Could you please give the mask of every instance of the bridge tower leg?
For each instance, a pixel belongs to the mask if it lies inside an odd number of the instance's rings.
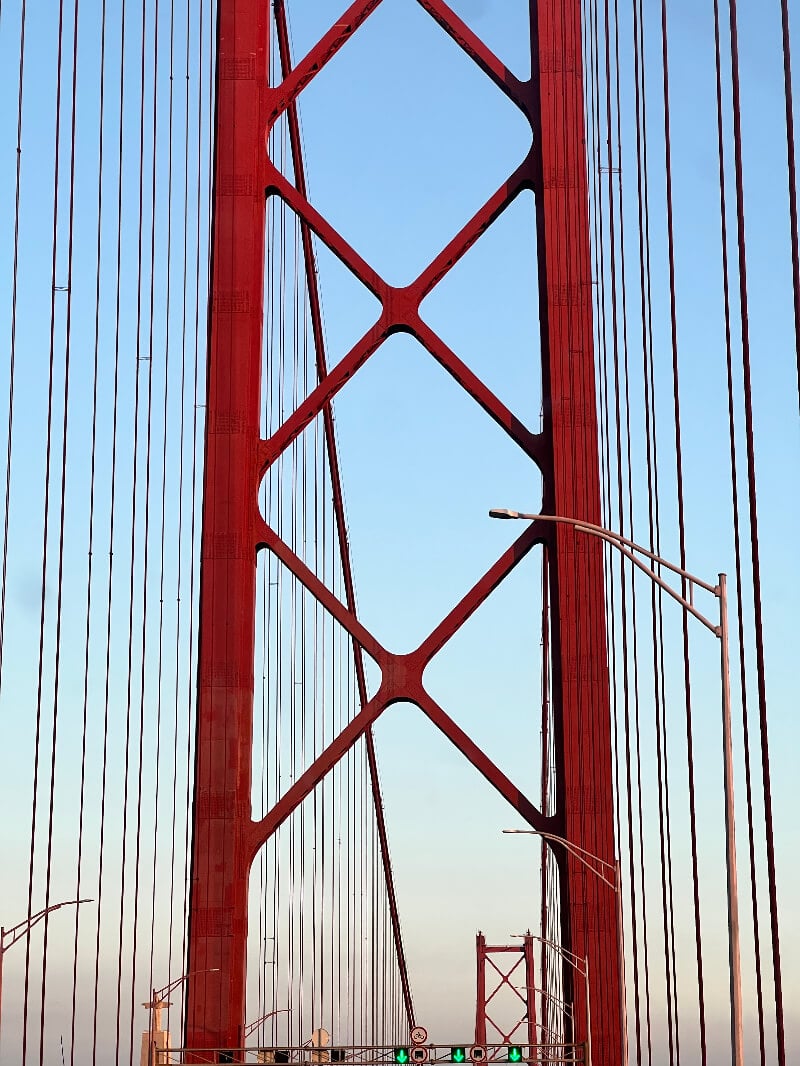
[[[592,306],[592,268],[590,252],[580,0],[531,0],[531,13],[535,108],[534,133],[540,148],[540,185],[536,193],[545,436],[550,440],[551,463],[544,475],[543,511],[601,524]],[[602,543],[595,538],[577,536],[569,526],[554,525],[548,548],[551,616],[553,712],[557,810],[561,836],[613,865],[615,848],[610,706],[607,658]],[[586,1017],[590,1016],[593,1066],[613,1066],[624,1061],[620,990],[622,981],[616,892],[573,858],[560,853],[562,940],[567,948],[588,962],[590,1005],[586,1003],[585,983],[565,966],[565,984],[572,989],[577,1040],[586,1041]]]
[[[212,247],[200,603],[194,809],[190,901],[186,1043],[188,1047],[236,1048],[245,1007],[249,851],[246,834],[251,822],[251,788],[256,560],[254,524],[257,508],[266,204],[264,172],[270,5],[262,0],[219,0],[218,21]]]
[[[521,944],[497,946],[487,945],[483,932],[476,935],[476,959],[477,965],[475,1043],[480,1044],[503,1042],[533,1045],[537,1043],[535,971],[534,962],[533,937],[529,934],[524,935]],[[522,1011],[521,1017],[501,1007],[503,992],[507,993],[505,999]],[[487,971],[492,981],[487,990]]]

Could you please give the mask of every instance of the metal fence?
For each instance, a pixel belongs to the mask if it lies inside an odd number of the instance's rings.
[[[258,1046],[230,1049],[194,1049],[180,1048],[154,1049],[153,1066],[182,1066],[190,1064],[261,1064],[272,1066],[318,1066],[330,1063],[346,1063],[352,1066],[439,1066],[462,1062],[466,1066],[479,1066],[484,1063],[590,1064],[587,1045],[561,1043],[512,1045],[503,1044],[470,1045],[346,1046],[320,1048],[306,1047],[270,1047]]]

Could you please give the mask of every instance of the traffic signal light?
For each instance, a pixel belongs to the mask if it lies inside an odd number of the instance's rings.
[[[514,1063],[520,1063],[523,1057],[522,1052],[522,1047],[518,1045],[509,1045],[508,1050],[508,1061]]]
[[[451,1048],[451,1062],[461,1064],[466,1062],[466,1049],[462,1046],[455,1046]]]
[[[406,1066],[409,1062],[409,1051],[407,1047],[398,1047],[394,1049],[394,1062],[400,1066]]]

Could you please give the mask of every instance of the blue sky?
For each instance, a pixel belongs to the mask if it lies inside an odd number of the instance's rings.
[[[524,120],[412,0],[386,0],[300,98],[311,200],[390,283],[409,282],[523,159],[531,138]],[[414,648],[520,530],[487,519],[491,505],[537,510],[541,485],[537,471],[414,341],[401,335],[387,342],[339,395],[335,407],[360,617],[392,651]],[[800,576],[795,554],[800,446],[791,304],[777,1],[741,15],[745,192],[766,657],[788,1046],[797,1041],[798,921],[788,900],[797,873],[794,756],[799,742],[793,681],[794,615]],[[474,1023],[474,934],[480,928],[496,943],[538,922],[538,844],[499,833],[516,819],[418,711],[402,706],[389,709],[375,730],[417,1016],[436,1038],[468,1040]],[[23,815],[6,823],[2,844],[14,862],[2,890],[3,921],[10,925],[25,909],[41,555],[44,391],[49,333],[55,32],[49,0],[29,0],[17,410],[0,749],[5,803],[20,802]],[[733,568],[720,268],[711,2],[669,4],[678,315],[688,566],[706,579]],[[148,657],[147,712],[165,692],[175,721],[161,733],[165,750],[190,714],[190,563],[185,553],[178,583],[177,519],[188,514],[194,404],[192,337],[203,338],[203,278],[195,287],[196,250],[205,251],[205,138],[196,160],[197,95],[208,91],[199,50],[200,7],[176,12],[176,40],[190,43],[190,197],[200,173],[199,221],[188,219],[188,342],[182,340],[182,232],[166,260],[166,62],[161,52],[157,176],[162,195],[151,216],[145,171],[145,242],[155,218],[153,433],[161,441],[164,386],[170,383],[165,474],[166,578],[185,606],[165,597],[165,631],[181,626],[181,643],[157,640],[158,585],[148,584],[150,629],[133,642]],[[533,554],[433,662],[426,676],[431,693],[535,801],[539,791],[540,579]],[[423,318],[530,428],[538,429],[541,400],[532,197],[524,194],[422,305]],[[59,826],[55,892],[72,892],[85,597],[89,442],[86,392],[76,385],[71,394],[67,577],[59,748]],[[120,466],[113,656],[114,716],[125,708],[126,584],[131,551],[138,560],[135,620],[143,609],[140,530],[129,535],[135,374],[134,307],[138,287],[149,301],[148,256],[139,277],[135,219],[139,114],[135,47],[128,57],[123,168]],[[717,645],[698,625],[692,633],[704,918],[709,958],[709,1015],[724,1050],[725,971]],[[660,45],[655,7],[646,16],[651,168],[653,299],[664,554],[677,558],[662,152],[659,127]],[[74,361],[85,390],[92,367],[96,206],[98,3],[81,4]],[[646,536],[635,230],[636,218],[630,59],[624,60],[622,162],[629,271],[634,534]],[[376,317],[377,304],[322,247],[318,259],[330,364],[338,360]],[[677,885],[688,884],[678,611],[666,605],[667,679]],[[526,0],[453,0],[452,6],[520,77],[528,75]],[[96,513],[107,510],[114,319],[113,271],[102,276],[101,454]],[[296,59],[340,16],[341,0],[288,3]],[[0,86],[5,99],[15,88],[18,5],[3,4],[0,26]],[[119,165],[114,120],[107,118],[105,265],[111,262]],[[689,896],[678,894],[679,985],[692,1003]],[[3,201],[13,194],[15,108],[0,117]],[[19,960],[8,962],[4,1016],[9,1031],[19,1010]],[[654,773],[651,698],[642,696],[645,781]],[[9,293],[12,218],[0,222],[2,292]],[[183,166],[183,110],[175,95],[174,166]],[[655,846],[656,801],[651,789],[644,801],[649,853]],[[648,619],[641,635],[642,692],[650,693]],[[741,728],[736,724],[737,802],[744,815]],[[119,724],[112,734],[112,775],[121,775],[123,738]],[[103,704],[101,662],[91,673],[93,706]],[[99,779],[91,777],[88,819],[96,829]],[[153,776],[147,768],[145,826],[155,810]],[[144,765],[154,765],[156,731],[147,726]],[[621,44],[628,57],[630,14],[620,13]],[[53,1031],[64,1027],[62,1002],[53,994]],[[90,733],[91,756],[100,758],[100,717]],[[0,304],[6,361],[10,298]],[[17,1047],[4,1039],[2,1063],[16,1062]],[[135,42],[140,23],[130,9],[125,30]],[[650,894],[653,927],[660,925],[657,887]],[[109,13],[108,41],[118,41],[119,18]],[[742,907],[746,932],[749,902],[742,864]],[[56,348],[63,355],[64,320],[59,310]],[[169,685],[155,681],[157,648]],[[180,352],[189,351],[189,378],[182,382]],[[121,780],[112,776],[112,804],[121,803]],[[114,906],[106,899],[106,930],[114,929]],[[115,861],[122,828],[111,820]],[[162,48],[170,10],[161,5]],[[645,609],[650,590],[642,583],[636,590]],[[742,398],[737,386],[737,420],[741,439]],[[183,42],[174,59],[180,83]],[[119,102],[109,89],[108,116]],[[748,664],[755,664],[747,628]]]

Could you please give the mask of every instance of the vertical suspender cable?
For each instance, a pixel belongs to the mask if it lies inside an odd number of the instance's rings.
[[[169,440],[168,425],[170,394],[172,289],[171,281],[173,221],[172,217],[173,183],[174,69],[175,49],[174,0],[170,0],[169,17],[169,60],[167,126],[166,236],[164,250],[166,269],[165,289],[162,427],[162,438],[159,500],[160,514],[158,583],[159,589],[156,682],[156,737],[153,763],[155,768],[154,802],[153,855],[150,908],[148,987],[153,987],[156,938],[156,917],[159,899],[158,827],[161,790],[161,763],[164,672],[164,607],[166,587],[166,547],[168,444]],[[158,98],[158,79],[154,76],[153,221],[151,235],[151,303],[149,348],[151,376],[154,352],[155,231],[155,171],[157,156],[156,102]],[[171,877],[169,898],[170,928],[173,905]],[[158,48],[158,36],[156,36],[156,52]],[[158,31],[156,15],[156,35]]]
[[[767,717],[764,648],[763,643],[761,581],[756,483],[748,306],[748,294],[744,207],[737,6],[736,0],[729,0],[733,110],[734,155],[741,340],[742,350],[747,477],[757,679],[766,837],[767,871],[771,926],[778,1065],[786,1066],[782,981],[777,904],[777,897]]]
[[[102,914],[105,862],[104,854],[106,835],[105,821],[108,793],[112,639],[112,601],[114,570],[115,506],[117,495],[117,467],[121,337],[120,330],[123,195],[123,174],[121,162],[124,144],[125,64],[126,22],[125,0],[121,0],[120,15],[120,52],[118,121],[119,137],[117,146],[120,163],[118,171],[116,217],[115,323],[110,480],[109,522],[108,532],[109,560],[106,590],[106,610],[104,690],[103,745],[101,784],[99,857],[97,883],[98,920],[96,933],[93,1014],[92,1066],[97,1065]]]
[[[39,792],[42,752],[42,729],[45,677],[45,638],[47,618],[47,579],[49,571],[52,454],[54,409],[57,271],[60,178],[61,117],[64,22],[64,0],[60,0],[57,35],[52,234],[51,239],[51,276],[46,433],[45,442],[44,503],[42,535],[42,575],[40,593],[34,771],[32,798],[28,888],[28,915],[33,914],[33,901],[39,806]],[[25,975],[23,1007],[23,1034],[22,1065],[27,1066],[31,951],[31,939],[29,934],[26,939]],[[46,948],[45,944],[41,989],[40,1043],[42,1038],[46,974]],[[54,773],[55,746],[58,708],[54,707],[52,723],[51,790]],[[45,907],[49,905],[49,893],[46,889]],[[48,845],[48,875],[50,850]]]
[[[0,687],[2,683],[2,670],[4,645],[8,558],[8,542],[11,504],[10,493],[11,488],[16,371],[16,352],[18,312],[20,222],[22,163],[22,143],[26,28],[27,18],[27,0],[21,0],[16,119],[16,155],[14,197],[14,224],[10,327],[8,406],[6,434],[5,459],[6,463],[3,499],[3,531],[2,572],[0,576]]]
[[[742,703],[746,794],[748,817],[748,837],[755,962],[756,996],[760,1057],[763,1066],[766,1060],[760,938],[752,799],[751,763],[748,720],[745,647],[743,616],[741,548],[737,458],[734,409],[733,360],[731,329],[725,152],[723,121],[721,26],[718,0],[714,0],[716,89],[720,198],[721,258],[725,330],[732,501],[736,583],[737,624],[740,676],[740,696]]]
[[[66,518],[66,493],[72,317],[72,291],[74,236],[76,117],[79,1],[74,0],[72,20],[72,68],[70,114],[70,139],[68,169],[66,312],[64,349],[64,378],[62,404],[61,447],[61,464],[59,478],[59,517],[56,613],[53,684],[53,700],[47,841],[47,857],[45,895],[45,906],[49,906],[52,877],[55,800],[55,785],[61,688],[61,641],[63,622],[64,549]],[[46,986],[49,936],[49,922],[46,914],[44,922],[44,936],[39,1037],[39,1052],[40,1066],[44,1063],[45,1041]],[[61,289],[56,280],[58,242],[58,166],[57,162],[53,244],[53,269],[51,303],[51,394],[54,350],[55,301],[56,291]],[[62,48],[63,9],[59,23],[59,64],[56,139],[60,131],[61,87],[62,65],[65,58]],[[82,849],[82,838],[78,840],[79,855]],[[50,431],[50,420],[48,411],[48,438]],[[57,142],[57,157],[61,147]]]
[[[184,519],[186,484],[186,468],[187,330],[188,296],[189,164],[190,132],[189,114],[190,58],[190,15],[187,9],[186,17],[184,93],[177,106],[184,113],[182,167],[182,235],[180,259],[180,376],[178,389],[180,408],[178,432],[177,513],[177,550],[175,584],[176,598],[176,617],[175,648],[182,648],[184,637],[185,602],[192,597],[182,597],[185,574],[185,547],[186,525]],[[172,790],[171,807],[169,884],[170,908],[168,930],[167,976],[171,979],[173,971],[173,956],[175,945],[175,914],[176,874],[178,859],[178,801],[181,693],[180,657],[176,655],[172,682],[174,703],[174,730],[172,760]],[[174,0],[170,8],[171,41],[171,62],[174,62]],[[171,101],[173,96],[173,85],[171,80],[170,89]]]
[[[204,101],[208,116],[213,116],[214,66],[213,49],[205,44],[214,37],[212,32],[205,34],[206,14],[208,10],[209,25],[213,25],[213,4],[206,7],[205,0],[199,0],[198,10],[197,93],[198,120],[195,164],[196,168],[196,241],[194,281],[195,303],[193,350],[193,397],[191,484],[191,508],[189,582],[192,592],[198,585],[197,521],[200,508],[200,472],[198,458],[201,424],[199,413],[202,381],[200,372],[201,330],[200,296],[202,271],[201,240],[203,198],[202,194],[204,173],[208,189],[212,187],[213,134],[209,133],[205,158],[203,152],[203,125]],[[190,730],[186,753],[186,781],[185,808],[188,813],[192,811],[192,768],[194,764],[194,733]],[[192,593],[190,601],[188,625],[189,637],[189,662],[194,665],[196,652],[195,599]],[[184,847],[183,883],[188,886],[190,866],[190,834],[191,818],[187,812],[184,828]],[[181,957],[185,959],[187,950],[189,890],[184,892]],[[206,255],[204,279],[207,288],[210,278],[210,240]],[[207,84],[208,98],[204,99],[203,84],[204,60],[208,56]],[[187,709],[190,715],[193,702],[193,692],[190,684],[187,695]],[[186,1000],[184,991],[184,1026]],[[188,106],[188,81],[187,77],[187,110]]]
[[[129,806],[131,771],[131,745],[133,741],[134,649],[137,548],[139,544],[137,533],[140,505],[139,479],[141,402],[140,365],[142,346],[142,327],[144,228],[144,168],[146,80],[147,64],[146,38],[148,5],[145,1],[141,7],[139,106],[139,138],[137,164],[138,177],[136,334],[135,346],[132,457],[130,553],[129,567],[125,731],[124,758],[122,852],[120,866],[120,910],[117,978],[116,1035],[118,1052],[121,1036],[123,984],[123,950],[128,893],[129,831]],[[137,960],[134,952],[132,960],[130,987],[132,998],[136,984]],[[138,914],[138,890],[133,899],[133,919],[135,927]],[[132,1062],[133,1017],[129,1025],[130,1057]],[[137,787],[136,822],[140,813],[141,793]],[[144,651],[145,632],[142,628],[142,656]]]
[[[685,570],[686,564],[683,487],[683,472],[678,363],[675,252],[673,220],[671,133],[667,16],[667,0],[661,0],[661,29],[667,225],[674,420],[675,428],[676,467],[680,565]],[[707,1052],[701,922],[700,918],[699,875],[696,822],[696,793],[694,771],[694,752],[689,655],[688,613],[683,611],[683,647],[688,779],[693,894],[701,1061],[706,1066]],[[686,589],[684,580],[682,592],[685,596]]]
[[[798,401],[800,404],[800,241],[798,235],[798,204],[796,170],[795,134],[794,125],[791,54],[788,0],[780,0],[784,83],[785,117],[786,124],[789,209],[795,337],[798,383]]]
[[[106,60],[106,0],[102,0],[100,19],[98,150],[97,209],[97,229],[95,253],[95,311],[93,357],[89,511],[87,591],[86,598],[86,624],[83,671],[84,675],[79,830],[81,837],[84,821],[86,775],[85,770],[89,701],[89,675],[92,626],[92,598],[94,571],[95,518],[94,513],[97,467],[98,390],[100,359],[100,327],[101,271],[103,220],[103,176]],[[74,1066],[77,1010],[79,910],[76,908],[73,950],[73,980],[70,1029],[70,1066]],[[77,864],[75,898],[81,898],[83,871],[80,855]],[[96,1030],[96,1015],[93,1019],[92,1041],[94,1045]],[[97,926],[99,931],[100,916],[98,907]]]
[[[642,339],[649,538],[650,549],[658,552],[659,536],[659,501],[656,417],[653,354],[651,287],[651,265],[649,231],[649,201],[646,88],[646,56],[644,36],[644,13],[641,0],[632,0],[634,50],[637,177],[639,270],[641,294],[641,319]],[[652,1057],[650,1014],[649,946],[647,927],[644,833],[641,781],[641,750],[637,739],[637,787],[639,802],[639,862],[642,873],[642,917],[644,937],[644,970],[646,1009],[648,1062]],[[659,675],[663,677],[659,660],[663,655],[663,625],[660,595],[654,583],[651,588],[651,627],[653,646],[654,701],[664,719],[666,714],[665,702],[660,697]]]
[[[675,1059],[680,1062],[680,1034],[673,890],[669,759],[666,731],[666,715],[662,712],[663,753],[664,827],[662,833],[662,846],[665,862],[664,911],[665,955],[665,971],[667,979],[667,1005],[674,1015]],[[630,526],[633,530],[633,464],[631,446],[631,418],[630,385],[627,332],[627,285],[622,178],[622,143],[618,0],[614,0],[617,137],[617,178],[620,207],[619,215],[622,319],[625,395],[627,490]],[[636,583],[632,580],[630,586],[633,623],[632,635],[633,655],[634,704],[637,766],[640,761],[640,740],[638,642]],[[640,766],[637,775],[637,790],[641,821],[641,773]],[[620,503],[620,520],[623,513]]]

